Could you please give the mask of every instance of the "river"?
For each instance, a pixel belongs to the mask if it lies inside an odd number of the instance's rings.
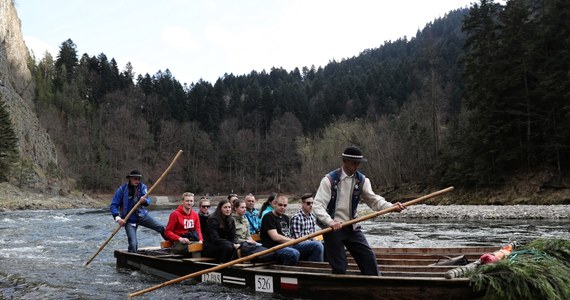
[[[107,210],[89,209],[73,209],[71,210],[13,211],[0,213],[0,299],[126,299],[127,294],[162,283],[161,279],[136,271],[116,268],[112,250],[126,248],[127,244],[125,232],[121,229],[87,268],[82,267],[84,263],[110,235],[116,225]],[[395,246],[425,247],[430,246],[455,246],[500,245],[513,240],[524,242],[539,237],[570,239],[569,219],[549,219],[487,220],[398,218],[366,222],[362,224],[371,245],[384,247]],[[237,290],[210,284],[196,284],[191,281],[160,289],[144,295],[139,299],[275,299],[276,296],[261,294],[246,290]],[[158,246],[161,239],[159,235],[145,228],[139,228],[139,247]],[[150,213],[162,223],[166,223],[170,210],[155,210]]]

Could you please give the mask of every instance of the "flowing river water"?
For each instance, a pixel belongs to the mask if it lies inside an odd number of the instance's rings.
[[[95,209],[73,209],[69,210],[22,211],[0,212],[0,299],[126,299],[128,294],[162,283],[162,279],[132,270],[116,268],[113,249],[125,249],[127,245],[126,236],[122,228],[86,269],[83,265],[87,260],[110,235],[116,225],[107,210]],[[499,245],[515,240],[523,243],[538,237],[570,239],[570,220],[568,214],[570,207],[563,206],[562,216],[554,219],[494,219],[456,218],[434,219],[401,217],[397,218],[382,218],[361,223],[371,245],[382,247],[409,247]],[[211,284],[188,281],[180,284],[171,285],[144,295],[139,299],[275,299],[279,296],[256,293],[246,289],[232,289]],[[159,235],[145,228],[139,228],[139,247],[158,246],[161,239]],[[150,211],[154,218],[165,224],[172,209]]]

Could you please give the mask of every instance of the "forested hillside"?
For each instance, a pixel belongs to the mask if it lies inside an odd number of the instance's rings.
[[[118,63],[104,54],[78,54],[72,37],[61,44],[59,53],[29,62],[37,85],[36,109],[42,122],[59,148],[62,175],[77,179],[81,188],[101,192],[111,192],[130,169],[141,169],[150,184],[159,176],[179,149],[184,150],[184,156],[161,188],[163,192],[261,192],[278,191],[297,193],[314,190],[326,171],[339,165],[339,155],[347,145],[360,145],[369,161],[362,168],[378,187],[390,187],[408,183],[427,185],[451,184],[467,188],[499,186],[516,173],[550,170],[553,182],[560,182],[568,174],[570,147],[570,5],[564,0],[511,0],[504,6],[491,1],[482,1],[468,10],[453,11],[429,24],[414,37],[385,42],[377,48],[365,50],[355,57],[330,62],[322,68],[308,67],[291,71],[275,68],[243,75],[225,74],[213,83],[202,81],[183,86],[168,69],[152,75],[134,75],[130,63],[120,70]]]

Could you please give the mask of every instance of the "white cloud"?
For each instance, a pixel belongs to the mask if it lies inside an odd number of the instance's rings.
[[[222,27],[216,26],[206,26],[203,33],[205,39],[213,44],[218,47],[225,48],[230,46],[227,45],[233,45],[237,47],[239,39],[237,35],[233,32]]]
[[[161,37],[165,42],[169,44],[173,47],[184,50],[196,50],[201,48],[201,44],[194,39],[192,33],[189,29],[179,26],[167,26],[162,28],[161,33]]]

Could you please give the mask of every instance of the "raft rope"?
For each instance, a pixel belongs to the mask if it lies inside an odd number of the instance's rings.
[[[540,261],[544,259],[549,259],[550,257],[546,252],[532,249],[528,249],[530,250],[524,250],[514,251],[508,256],[507,257],[510,263],[517,261],[520,255],[526,255],[533,256],[535,260],[536,261]]]

